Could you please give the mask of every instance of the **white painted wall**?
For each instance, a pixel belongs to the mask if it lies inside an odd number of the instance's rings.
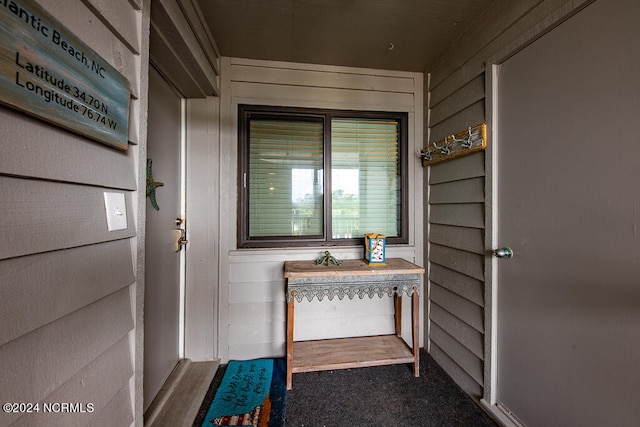
[[[195,361],[213,360],[217,358],[218,312],[219,227],[220,169],[222,162],[220,157],[219,106],[219,97],[209,97],[204,99],[186,99],[186,123],[187,191],[186,191],[188,243],[186,257],[185,343],[185,357]]]
[[[298,107],[409,112],[409,189],[409,244],[388,247],[388,256],[399,257],[421,264],[423,257],[422,202],[423,186],[421,161],[413,154],[422,145],[423,119],[423,75],[419,73],[397,72],[237,59],[222,57],[221,70],[220,126],[220,151],[219,174],[220,184],[219,237],[219,304],[218,355],[223,363],[230,359],[244,359],[258,357],[281,356],[285,355],[285,282],[283,276],[283,261],[288,260],[315,260],[327,248],[236,250],[237,204],[237,110],[239,104],[272,105]],[[304,303],[304,308],[296,311],[296,340],[390,333],[393,329],[391,299],[362,300]],[[333,256],[344,259],[362,257],[362,247],[331,248]],[[410,331],[409,317],[403,330]]]

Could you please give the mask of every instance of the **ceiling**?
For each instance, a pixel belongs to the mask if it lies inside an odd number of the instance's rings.
[[[428,71],[438,58],[465,30],[497,0],[197,0],[222,55],[243,58],[407,71]]]

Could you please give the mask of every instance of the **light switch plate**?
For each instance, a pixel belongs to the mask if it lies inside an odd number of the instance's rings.
[[[114,192],[104,192],[104,199],[108,230],[113,231],[127,229],[127,216],[125,198],[124,193]]]

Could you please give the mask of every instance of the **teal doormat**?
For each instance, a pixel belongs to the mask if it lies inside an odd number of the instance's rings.
[[[285,359],[259,359],[244,361],[230,361],[228,365],[220,368],[214,379],[193,425],[199,427],[248,425],[258,427],[282,427],[285,423],[286,395],[285,379],[286,375],[286,368]]]

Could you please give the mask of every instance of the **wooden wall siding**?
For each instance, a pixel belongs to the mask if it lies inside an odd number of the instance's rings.
[[[0,170],[3,174],[59,181],[73,182],[99,186],[105,186],[125,190],[134,190],[136,186],[132,158],[127,153],[87,139],[81,136],[49,124],[41,123],[34,129],[32,118],[22,113],[0,105],[0,122],[3,126],[2,155],[0,159]],[[86,158],[95,155],[100,156],[101,162],[77,162],[78,158]]]
[[[432,304],[430,312],[431,327],[435,324],[439,326],[444,331],[454,339],[465,346],[467,349],[477,356],[479,360],[484,360],[484,336],[477,329],[469,327],[469,325],[443,308],[436,304]]]
[[[463,251],[436,244],[431,242],[430,249],[430,260],[440,265],[459,272],[476,279],[483,280],[484,276],[484,260],[482,256],[465,251]]]
[[[484,363],[482,359],[472,352],[462,343],[458,341],[440,327],[436,323],[432,323],[431,328],[431,339],[444,351],[451,356],[458,366],[465,367],[465,371],[479,386],[483,386]]]
[[[136,234],[130,192],[125,192],[125,198],[127,209],[127,229],[109,232],[107,226],[103,191],[115,191],[97,187],[0,176],[0,198],[3,202],[3,214],[0,220],[0,234],[4,237],[0,242],[0,260],[18,256],[86,245],[116,239],[131,237]]]
[[[479,398],[482,394],[484,367],[484,201],[484,154],[480,152],[459,159],[431,166],[429,182],[429,231],[430,331],[431,352],[435,359],[452,374],[451,366],[455,366],[454,372],[465,380],[456,379],[467,392]]]
[[[448,290],[468,300],[481,307],[484,307],[484,285],[483,281],[444,267],[434,263],[431,267],[429,276],[431,281]]]
[[[71,31],[80,36],[88,35],[84,40],[87,44],[111,65],[127,78],[133,98],[140,98],[140,70],[139,55],[127,45],[136,45],[136,40],[129,40],[129,44],[122,43],[119,33],[114,34],[110,28],[84,3],[80,1],[39,0],[40,4],[50,13]],[[130,20],[129,13],[135,16],[140,13],[126,3],[124,8],[120,9],[118,15],[121,19]],[[101,3],[108,4],[106,0]]]
[[[267,261],[259,263],[251,264],[250,269],[246,263],[230,264],[231,285],[229,292],[229,359],[255,357],[264,357],[259,354],[284,354],[286,310],[285,296],[282,263],[277,261]]]
[[[125,367],[121,366],[121,361],[127,358],[129,350],[128,337],[125,336],[99,356],[92,362],[83,368],[75,375],[46,397],[45,402],[74,402],[79,398],[76,396],[82,396],[82,402],[90,402],[102,410],[96,410],[91,413],[84,414],[76,425],[128,425],[132,422],[131,412],[124,411],[120,415],[113,413],[110,415],[128,423],[114,423],[110,421],[106,424],[101,424],[97,421],[106,414],[101,414],[110,404],[114,396],[118,396],[122,390],[129,392],[128,382],[133,372],[132,366]],[[56,417],[49,413],[40,412],[21,416],[11,427],[41,425],[67,427],[70,421],[63,417]],[[96,370],[113,373],[107,382],[97,378],[94,373]],[[130,406],[130,396],[127,394],[127,402],[121,402],[122,407]]]
[[[284,323],[286,319],[286,312],[282,263],[275,261],[268,261],[254,264],[250,268],[244,263],[230,265],[230,272],[232,279],[232,283],[229,294],[229,337],[230,355],[236,353],[235,346],[243,348],[254,343],[264,346],[272,344],[274,350],[283,350],[280,346],[272,343],[284,343],[285,335]]]
[[[92,402],[95,412],[88,414],[38,414],[34,415],[0,414],[0,425],[122,425],[142,424],[141,401],[134,360],[141,351],[141,336],[135,328],[134,312],[138,320],[142,296],[135,261],[139,256],[135,236],[140,224],[139,210],[137,165],[144,164],[144,148],[133,147],[126,152],[113,149],[6,107],[0,106],[0,127],[4,130],[0,145],[0,295],[0,386],[5,401],[24,402]],[[144,142],[144,107],[148,37],[143,27],[148,17],[149,0],[76,0],[72,1],[38,0],[45,9],[127,78],[131,92],[129,142]],[[106,190],[125,193],[128,227],[125,231],[107,231],[103,194]]]
[[[415,112],[416,107],[416,76],[411,73],[392,72],[388,73],[374,70],[363,70],[333,67],[312,68],[303,64],[292,67],[285,63],[267,62],[263,64],[234,58],[230,69],[234,77],[231,82],[231,90],[235,97],[264,103],[271,99],[278,99],[290,106],[347,109],[354,109]]]
[[[471,203],[465,204],[459,203],[457,204],[449,204],[431,205],[431,222],[439,224],[469,227],[483,227],[484,223],[484,203]]]
[[[296,325],[298,330],[294,334],[294,339],[303,341],[308,340],[330,338],[341,338],[353,336],[369,336],[389,334],[394,333],[394,327],[393,316],[394,312],[393,299],[389,297],[375,298],[366,297],[362,299],[355,298],[351,300],[346,299],[342,301],[336,300],[330,302],[326,299],[320,303],[315,300],[311,302],[305,301],[296,304]],[[323,331],[312,325],[322,324]],[[410,305],[404,304],[405,311],[409,309]]]
[[[439,98],[438,93],[431,93],[431,101],[436,108],[431,111],[430,121],[435,124],[440,123],[453,116],[460,111],[461,106],[473,105],[484,100],[485,88],[484,73],[480,73],[478,76],[444,99]]]
[[[481,177],[473,177],[473,178],[438,184],[432,184],[430,187],[430,196],[432,200],[437,201],[442,204],[446,203],[450,204],[463,203],[484,203],[484,179]]]
[[[131,387],[128,385],[123,388],[103,407],[101,409],[96,411],[96,415],[93,421],[93,425],[98,426],[128,426],[133,424],[134,420],[131,407]],[[143,425],[141,421],[139,425]]]
[[[321,104],[330,108],[341,109],[357,109],[365,106],[369,110],[398,111],[404,111],[413,106],[414,98],[411,94],[399,93],[390,93],[342,89],[307,87],[295,87],[295,100],[299,106],[312,107],[321,103],[317,101],[322,100]],[[234,82],[231,90],[241,98],[267,99],[277,95],[284,87],[280,85],[267,85],[244,82]],[[291,90],[295,86],[285,86]]]
[[[0,261],[0,322],[3,326],[0,330],[0,347],[8,342],[65,316],[91,303],[132,284],[135,280],[133,272],[131,246],[127,239],[123,239],[104,243],[25,257],[12,258]]]
[[[225,160],[220,164],[220,304],[219,355],[223,362],[235,358],[282,356],[285,352],[285,283],[282,271],[284,260],[316,260],[325,248],[294,248],[274,250],[236,250],[237,138],[237,109],[239,104],[275,105],[294,107],[394,111],[406,111],[409,115],[409,153],[414,153],[417,147],[422,147],[423,124],[423,74],[414,73],[250,60],[234,58],[222,58],[221,66],[220,131],[220,158]],[[370,335],[389,333],[393,327],[393,307],[390,299],[383,298],[347,300],[296,303],[296,339],[304,340],[337,336]],[[417,157],[409,154],[410,234],[408,245],[388,248],[387,256],[401,257],[422,264],[423,236],[422,218],[423,170]],[[330,250],[339,259],[354,259],[362,257],[362,247],[337,247]],[[405,310],[402,330],[409,331],[409,310]]]
[[[463,227],[457,227],[449,225],[443,225],[434,223],[431,224],[429,233],[431,242],[452,248],[459,249],[483,255],[484,253],[484,245],[482,229]]]
[[[133,327],[129,289],[125,288],[61,319],[40,328],[0,347],[0,368],[2,372],[0,387],[3,391],[4,399],[11,402],[38,402],[43,401],[117,342],[124,338],[125,344],[128,348],[128,333]],[[120,353],[124,356],[119,361],[119,368],[129,372],[119,384],[118,390],[127,384],[132,373],[129,349]],[[96,375],[100,381],[107,383],[118,378],[113,371],[92,370],[92,375]],[[0,420],[13,420],[17,414],[5,414]],[[73,396],[79,401],[84,401],[84,392]]]
[[[426,220],[429,224],[428,258],[430,263],[430,290],[431,354],[468,393],[479,399],[483,394],[482,363],[484,356],[484,301],[485,209],[485,158],[483,152],[431,166],[428,176],[429,207]],[[438,141],[446,136],[487,120],[488,113],[485,109],[486,88],[485,88],[487,60],[498,61],[504,60],[594,0],[529,0],[517,1],[501,0],[478,18],[477,26],[457,40],[433,68],[425,71],[429,73],[428,104],[428,142]]]
[[[555,0],[551,1],[533,0],[514,1],[503,0],[494,6],[474,30],[458,40],[429,72],[430,77],[431,141],[438,141],[448,134],[456,132],[470,125],[477,124],[477,119],[484,120],[484,113],[479,112],[484,105],[484,81],[485,63],[490,58],[502,61],[577,11],[594,0]],[[438,125],[445,120],[450,122],[446,125]],[[462,112],[470,107],[472,111]]]
[[[415,87],[414,80],[400,74],[396,76],[382,75],[371,72],[367,75],[350,73],[343,70],[329,71],[323,71],[303,69],[289,69],[275,63],[269,67],[258,67],[248,64],[244,66],[241,62],[233,66],[234,82],[249,82],[267,84],[301,85],[307,87],[343,89],[369,91],[375,89],[382,90],[386,88],[395,92],[414,94]],[[261,71],[258,78],[256,78],[256,71]]]
[[[135,54],[140,54],[141,50],[141,24],[142,14],[139,9],[128,14],[123,15],[120,11],[131,9],[130,0],[82,0],[87,6],[113,34],[131,50]]]
[[[431,168],[429,180],[430,186],[432,185],[469,179],[484,176],[484,156],[482,152],[478,152],[473,154],[454,159],[456,167],[451,167],[450,162],[446,162],[441,165],[436,165]]]
[[[432,302],[437,304],[442,308],[461,320],[471,327],[482,333],[484,329],[483,307],[476,304],[468,300],[453,292],[441,287],[433,282],[430,294]]]
[[[286,319],[285,282],[283,278],[283,261],[267,261],[253,264],[249,269],[245,262],[230,265],[232,281],[229,294],[229,358],[233,359],[285,354],[285,325]],[[326,338],[337,338],[358,335],[372,335],[392,333],[394,328],[392,299],[382,298],[370,299],[366,296],[364,300],[329,300],[296,303],[296,327],[294,339],[299,340],[308,340]]]
[[[458,363],[445,351],[435,342],[431,342],[430,347],[430,354],[437,362],[456,382],[462,389],[472,397],[476,399],[481,398],[483,391],[483,386],[474,380],[467,370],[462,369]]]
[[[471,126],[481,123],[485,120],[484,98],[482,100],[472,103],[471,103],[452,116],[446,118],[442,121],[438,123],[434,123],[430,128],[431,133],[430,137],[432,141],[439,141],[445,138],[445,136],[453,134],[464,130]],[[433,115],[437,115],[436,110]]]

